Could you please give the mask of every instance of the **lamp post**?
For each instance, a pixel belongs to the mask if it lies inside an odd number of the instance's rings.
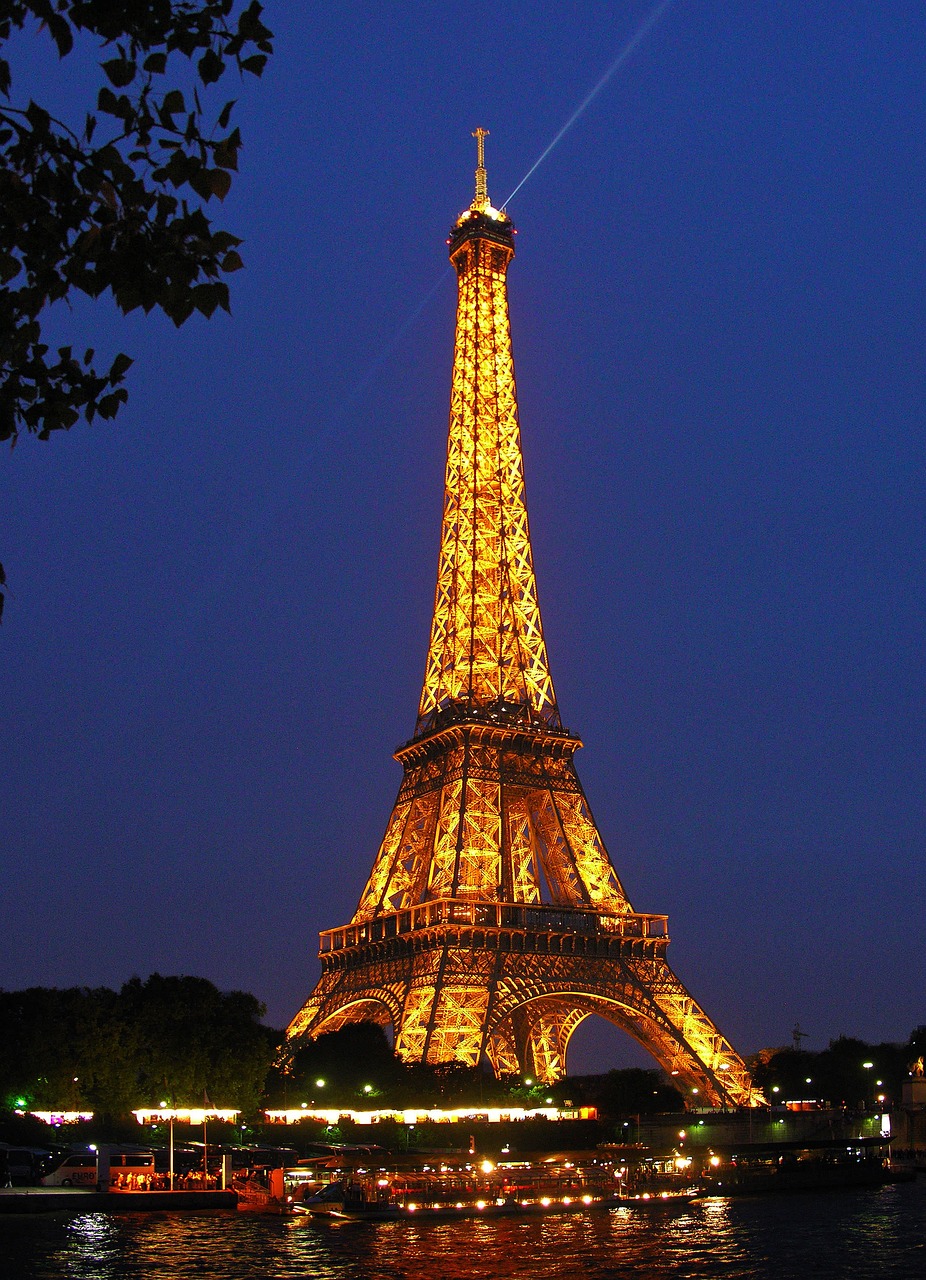
[[[174,1186],[174,1114],[172,1108],[169,1115],[169,1190],[173,1192]],[[161,1101],[160,1106],[162,1111],[166,1110],[167,1106],[167,1101]]]

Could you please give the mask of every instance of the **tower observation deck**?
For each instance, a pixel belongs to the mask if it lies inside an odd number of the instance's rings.
[[[287,1031],[293,1043],[359,1020],[392,1026],[397,1054],[409,1061],[475,1064],[487,1059],[497,1074],[524,1072],[548,1082],[564,1075],[568,1042],[581,1021],[596,1013],[626,1030],[650,1051],[658,1063],[705,1103],[746,1105],[760,1101],[745,1065],[669,967],[667,917],[633,911],[593,819],[572,759],[582,742],[562,727],[542,629],[528,523],[507,295],[507,272],[514,254],[514,226],[488,199],[483,130],[478,129],[475,198],[452,227],[447,245],[459,282],[443,511],[433,618],[414,735],[395,752],[405,774],[379,851],[351,922],[320,934],[321,980]]]

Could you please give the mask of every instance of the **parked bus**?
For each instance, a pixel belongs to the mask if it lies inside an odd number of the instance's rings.
[[[96,1187],[98,1180],[97,1155],[94,1151],[65,1156],[59,1165],[41,1179],[41,1185],[48,1186],[70,1187],[71,1186]]]
[[[109,1177],[103,1176],[112,1189],[146,1189],[151,1186],[155,1177],[155,1160],[153,1151],[135,1148],[127,1150],[117,1147],[105,1147],[65,1155],[60,1163],[41,1180],[41,1185],[52,1187],[97,1187],[101,1180],[101,1154],[104,1166],[108,1156]]]
[[[9,1186],[30,1186],[36,1184],[42,1171],[43,1164],[50,1155],[49,1149],[14,1146],[0,1142],[0,1187]]]

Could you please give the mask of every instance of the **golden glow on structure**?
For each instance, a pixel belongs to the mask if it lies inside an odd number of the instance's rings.
[[[511,1106],[489,1106],[449,1109],[420,1107],[399,1109],[391,1108],[369,1110],[305,1107],[263,1111],[268,1123],[283,1124],[297,1124],[309,1120],[322,1121],[327,1125],[336,1125],[346,1117],[361,1126],[385,1122],[397,1122],[409,1126],[426,1123],[469,1123],[479,1120],[489,1123],[504,1123],[541,1118],[553,1121],[577,1119],[597,1119],[598,1113],[596,1107],[586,1107],[562,1109],[553,1106],[529,1107]]]
[[[30,1111],[28,1114],[48,1125],[54,1127],[84,1121],[92,1121],[95,1113],[84,1111]],[[16,1114],[22,1115],[26,1112],[16,1110]]]
[[[490,133],[478,126],[473,132],[473,136],[477,139],[477,160],[475,197],[473,207],[480,210],[488,205],[487,184],[487,177],[484,156],[484,139]]]
[[[419,714],[419,728],[433,725],[449,712],[518,708],[525,722],[561,727],[542,632],[529,538],[505,277],[514,252],[511,224],[503,213],[492,219],[492,238],[477,234],[489,215],[473,207],[458,222],[450,256],[458,274],[459,289],[442,532],[433,621]]]
[[[209,1120],[218,1120],[226,1122],[234,1122],[241,1113],[239,1109],[215,1108],[144,1108],[134,1109],[132,1113],[141,1125],[177,1121],[199,1127]]]
[[[459,281],[444,501],[434,612],[415,735],[395,753],[405,775],[379,851],[350,925],[321,934],[322,979],[287,1031],[291,1038],[317,1035],[358,1020],[393,1025],[397,1052],[408,1061],[490,1063],[497,1074],[520,1072],[548,1082],[564,1075],[568,1042],[583,1019],[597,1013],[630,1032],[701,1101],[741,1104],[761,1101],[741,1060],[674,975],[665,959],[668,936],[664,918],[634,913],[601,840],[572,759],[581,742],[562,727],[548,664],[531,555],[507,301],[507,269],[514,255],[514,227],[489,201],[484,164],[484,130],[477,129],[476,193],[473,203],[457,220],[448,243]]]

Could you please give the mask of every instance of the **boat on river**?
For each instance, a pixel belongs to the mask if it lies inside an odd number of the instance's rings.
[[[849,1140],[840,1139],[811,1142],[785,1142],[770,1144],[742,1144],[738,1147],[714,1151],[699,1181],[699,1189],[703,1195],[721,1196],[879,1186],[887,1183],[913,1179],[915,1172],[890,1162],[888,1141],[879,1137]]]
[[[396,1219],[400,1213],[400,1207],[389,1194],[388,1188],[380,1188],[372,1195],[364,1184],[351,1178],[344,1178],[330,1183],[318,1193],[293,1206],[293,1212],[308,1214],[313,1217],[373,1221]]]
[[[651,1211],[684,1210],[695,1197],[695,1193],[682,1191],[642,1192],[638,1194],[563,1196],[518,1199],[511,1195],[487,1199],[449,1201],[440,1199],[399,1200],[385,1187],[378,1187],[373,1195],[362,1181],[344,1179],[331,1183],[320,1192],[292,1205],[292,1213],[320,1219],[375,1222],[407,1220],[442,1220],[484,1217],[539,1216],[551,1214],[582,1213],[594,1210],[630,1209]]]

